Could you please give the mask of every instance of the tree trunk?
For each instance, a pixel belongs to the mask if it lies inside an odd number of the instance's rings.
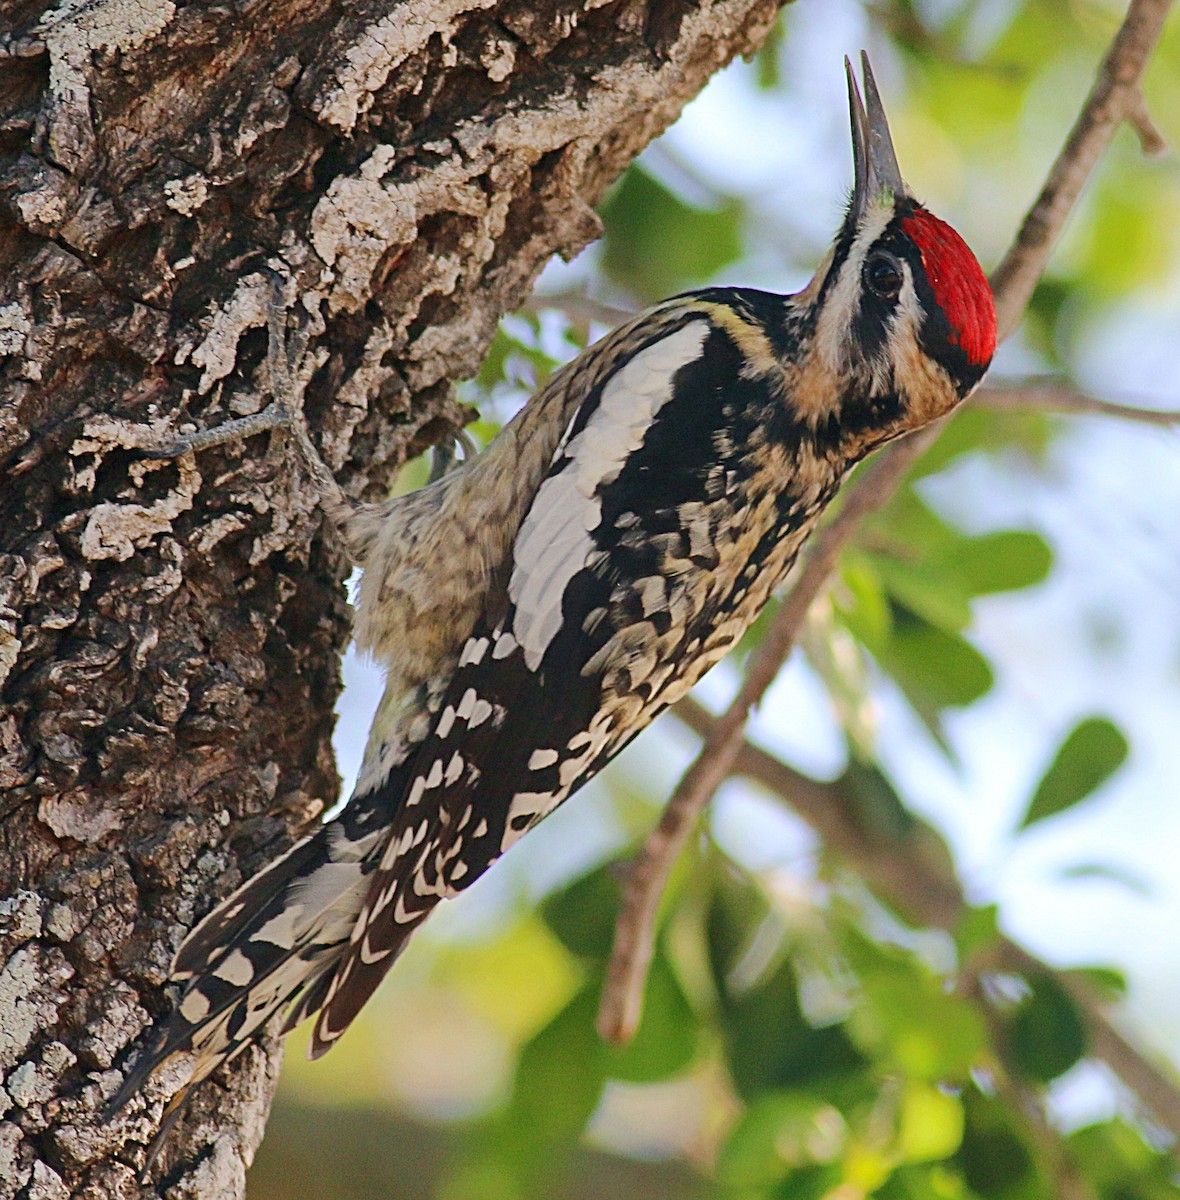
[[[257,440],[170,462],[141,454],[167,422],[212,425],[265,404],[265,308],[274,272],[282,276],[311,336],[305,396],[313,436],[351,494],[379,497],[399,464],[466,421],[451,383],[476,371],[500,315],[520,303],[549,254],[575,255],[599,230],[591,204],[719,66],[755,47],[775,16],[775,0],[282,0],[176,4],[169,0],[94,0],[57,6],[7,0],[0,32],[0,464],[0,1078],[0,1198],[144,1195],[135,1177],[168,1088],[148,1085],[149,1105],[105,1127],[97,1117],[145,1023],[168,1007],[167,966],[186,929],[336,798],[329,736],[348,621],[342,556],[300,481]],[[204,1087],[167,1143],[145,1194],[226,1199],[243,1194],[245,1169],[261,1137],[279,1058],[270,1041]]]

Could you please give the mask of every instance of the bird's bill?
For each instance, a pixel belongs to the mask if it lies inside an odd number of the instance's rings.
[[[862,52],[865,99],[863,103],[850,59],[845,58],[848,85],[854,160],[853,215],[859,221],[873,201],[906,194],[884,110],[866,52]]]

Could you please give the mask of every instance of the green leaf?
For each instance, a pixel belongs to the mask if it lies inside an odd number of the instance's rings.
[[[797,977],[789,959],[785,959],[752,986],[737,989],[730,983],[728,970],[716,978],[721,1006],[721,1029],[725,1040],[729,1069],[738,1095],[749,1101],[769,1089],[808,1086],[817,1091],[836,1080],[860,1075],[867,1061],[851,1041],[844,1026],[837,1024],[816,1028],[805,1019],[799,1007]],[[716,920],[711,912],[709,923],[711,944],[717,931],[725,939],[722,946],[709,945],[712,962],[730,961],[735,944],[733,925],[727,920]]]
[[[1099,992],[1104,1000],[1111,1003],[1125,999],[1128,991],[1128,982],[1124,973],[1115,968],[1107,966],[1083,966],[1070,969],[1063,974],[1079,978]]]
[[[1062,367],[1061,348],[1058,343],[1057,330],[1068,310],[1074,288],[1064,280],[1045,275],[1038,283],[1025,313],[1023,329],[1034,350],[1045,356],[1053,369]]]
[[[603,241],[603,270],[641,301],[651,302],[705,281],[741,255],[740,205],[730,201],[718,208],[704,209],[687,204],[640,166],[633,164],[601,208],[606,231]]]
[[[964,1128],[964,1112],[960,1100],[955,1096],[928,1084],[910,1083],[903,1094],[899,1116],[898,1149],[903,1159],[908,1162],[932,1161],[946,1158],[954,1153],[961,1144]]]
[[[951,633],[955,633],[967,627],[970,621],[969,595],[951,572],[932,561],[911,562],[898,558],[881,556],[876,560],[882,581],[888,590],[905,608],[937,627]]]
[[[752,980],[746,965],[751,952],[766,937],[768,921],[773,921],[765,892],[744,873],[735,872],[722,860],[713,874],[713,890],[706,918],[707,950],[718,999],[717,1026],[736,1093],[750,1103],[769,1090],[806,1088],[818,1096],[846,1087],[856,1090],[869,1062],[852,1042],[843,1023],[812,1026],[800,1009],[798,978],[790,955],[773,952],[760,962]]]
[[[1010,1197],[1029,1193],[1018,1190],[1018,1186],[1028,1180],[1034,1173],[1035,1165],[1027,1149],[1014,1134],[1006,1130],[990,1130],[965,1139],[958,1156],[965,1180],[974,1193],[988,1200],[1006,1200]]]
[[[467,401],[479,406],[481,395],[489,395],[505,388],[527,392],[535,390],[560,363],[540,347],[539,320],[536,314],[517,313],[505,318],[499,325],[478,374],[469,384],[460,385]],[[474,394],[469,394],[467,389],[474,389]]]
[[[880,648],[870,647],[882,668],[889,673],[901,688],[910,704],[942,745],[940,714],[944,708],[968,706],[987,692],[993,684],[992,671],[986,659],[962,637],[931,625],[904,610],[896,610],[894,635]]]
[[[1003,531],[971,538],[946,526],[939,526],[926,519],[920,536],[925,545],[898,546],[896,553],[875,555],[873,561],[884,588],[904,607],[945,632],[955,633],[968,627],[971,617],[970,601],[977,596],[1025,588],[1045,580],[1053,559],[1047,543],[1039,535],[1025,531]],[[915,506],[908,506],[911,519],[921,511]]]
[[[453,1173],[445,1194],[458,1200],[487,1196],[502,1200],[517,1200],[540,1196],[564,1156],[580,1136],[600,1100],[605,1081],[606,1048],[597,1035],[594,1023],[598,1000],[598,987],[588,983],[577,992],[566,1006],[521,1049],[508,1103],[502,1110],[474,1128],[465,1150],[464,1161]]]
[[[751,1188],[775,1183],[788,1177],[796,1167],[833,1162],[845,1149],[847,1138],[845,1122],[839,1111],[822,1099],[800,1092],[764,1094],[754,1101],[732,1129],[719,1155],[716,1169],[719,1184],[732,1188]]]
[[[595,1026],[599,988],[587,985],[541,1030],[522,1049],[509,1105],[512,1126],[538,1145],[555,1145],[572,1140],[581,1132],[598,1103],[605,1080],[606,1047],[598,1037]]]
[[[867,523],[872,535],[867,543],[876,549],[886,551],[894,558],[903,558],[912,562],[919,562],[932,554],[953,546],[965,536],[950,525],[923,500],[911,485],[900,489],[885,507]]]
[[[900,668],[895,675],[911,695],[918,697],[935,709],[967,706],[985,694],[992,687],[993,675],[987,660],[964,639],[934,628],[914,626],[898,632],[894,640],[893,660]]]
[[[714,852],[705,924],[706,948],[715,986],[723,1001],[728,999],[734,990],[731,984],[731,974],[748,950],[751,940],[768,916],[770,903],[765,891],[747,873],[735,868],[731,861]]]
[[[1042,1176],[1030,1147],[1020,1135],[1024,1128],[1020,1113],[994,1096],[984,1094],[973,1084],[963,1090],[962,1101],[966,1118],[963,1139],[954,1159],[971,1191],[967,1195],[981,1197],[985,1200],[1043,1200],[1055,1192]]]
[[[835,592],[835,604],[845,624],[854,635],[867,645],[876,644],[888,636],[892,622],[892,615],[887,597],[874,559],[852,548],[844,554],[841,569],[841,588]]]
[[[1042,582],[1048,575],[1052,562],[1052,552],[1044,539],[1037,534],[1026,531],[1001,531],[964,540],[961,546],[940,561],[936,559],[930,566],[937,571],[941,566],[953,573],[968,594],[974,596],[1022,589]]]
[[[509,335],[502,325],[498,325],[492,340],[476,377],[476,383],[481,389],[488,391],[506,380],[506,365],[509,355],[519,347],[519,343]]]
[[[1007,1055],[1021,1073],[1038,1082],[1047,1082],[1063,1074],[1079,1060],[1086,1051],[1087,1040],[1085,1028],[1074,1002],[1059,982],[1048,973],[1028,976],[1030,991],[1005,1022]]]
[[[1149,1145],[1141,1131],[1122,1119],[1117,1119],[1083,1128],[1070,1135],[1067,1145],[1070,1156],[1084,1174],[1096,1195],[1117,1200],[1173,1200],[1177,1194],[1174,1159],[1169,1151]]]
[[[935,1083],[964,1080],[980,1062],[989,1040],[981,1016],[967,999],[947,992],[941,979],[916,957],[899,949],[875,942],[851,924],[844,928],[842,944],[849,963],[860,982],[864,1000],[853,1009],[848,1025],[858,1043],[879,1065],[899,1067],[911,1080]]]
[[[894,1063],[912,1078],[934,1082],[962,1080],[979,1061],[988,1040],[980,1016],[967,1002],[942,992],[930,984],[896,974],[890,977],[862,978],[868,1003],[856,1011],[851,1021],[859,1043],[875,1056]]]
[[[1069,809],[1085,799],[1114,773],[1125,761],[1129,749],[1127,740],[1119,728],[1107,718],[1094,717],[1081,721],[1068,735],[1036,788],[1020,827],[1026,828],[1034,823]]]
[[[848,767],[835,785],[848,794],[854,802],[857,816],[865,831],[869,835],[893,841],[900,840],[914,831],[917,823],[886,776],[877,767],[850,760]]]
[[[826,1200],[835,1195],[839,1195],[841,1186],[846,1182],[843,1164],[831,1164],[820,1166],[804,1167],[791,1171],[788,1177],[769,1194],[772,1200]]]
[[[571,954],[580,959],[601,962],[608,957],[613,942],[615,919],[619,901],[619,880],[613,868],[608,864],[583,876],[545,900],[541,908],[542,916],[553,932]]]
[[[1002,935],[999,926],[999,907],[995,904],[967,909],[953,933],[961,962],[966,962],[977,955],[986,955],[997,943]]]

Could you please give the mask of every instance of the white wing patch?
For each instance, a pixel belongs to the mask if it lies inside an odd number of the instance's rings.
[[[557,452],[571,460],[566,467],[543,482],[521,526],[514,548],[514,567],[509,583],[509,595],[516,609],[513,632],[530,670],[536,670],[547,648],[562,624],[562,597],[571,578],[584,567],[594,547],[591,535],[600,523],[601,507],[596,491],[616,479],[629,455],[638,449],[658,412],[672,397],[672,377],[679,368],[699,357],[710,327],[705,320],[694,321],[635,355],[604,387],[600,404],[583,429]]]
[[[851,324],[858,307],[861,285],[861,269],[868,249],[881,235],[893,216],[893,205],[891,200],[888,204],[880,203],[862,220],[855,240],[849,251],[827,301],[821,308],[816,338],[816,343],[824,362],[836,370],[847,352]]]

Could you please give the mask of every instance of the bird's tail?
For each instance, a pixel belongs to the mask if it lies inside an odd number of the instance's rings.
[[[162,1064],[177,1053],[191,1052],[195,1062],[191,1080],[171,1102],[169,1112],[181,1104],[192,1087],[243,1050],[282,1007],[291,1005],[284,1032],[321,1004],[365,899],[369,876],[380,857],[383,831],[376,821],[372,833],[357,827],[355,810],[322,827],[237,890],[190,932],[173,960],[172,979],[187,984],[177,1004],[160,1025],[106,1109],[109,1116],[117,1113]]]

